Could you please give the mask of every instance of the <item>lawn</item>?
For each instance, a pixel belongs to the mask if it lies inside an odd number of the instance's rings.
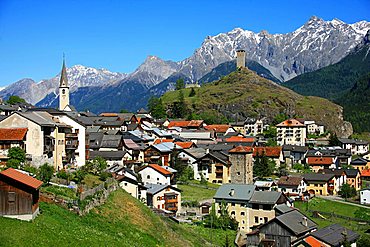
[[[192,181],[188,184],[178,184],[178,188],[182,190],[181,196],[183,201],[200,201],[208,199],[212,199],[215,194],[217,190],[220,186],[216,184],[214,184],[208,183],[208,188],[207,188],[203,186],[197,181]]]
[[[180,225],[156,215],[147,207],[122,190],[118,190],[111,195],[105,204],[93,210],[85,216],[81,217],[67,210],[52,204],[40,203],[41,214],[32,222],[25,222],[17,220],[4,218],[0,218],[0,224],[3,228],[0,232],[0,246],[203,246],[210,246],[211,238],[217,246],[221,246],[225,241],[226,233],[229,237],[230,242],[234,241],[235,231],[210,230],[201,226]]]
[[[314,198],[309,202],[308,209],[310,210],[314,210],[331,213],[332,212],[339,215],[351,217],[355,218],[356,217],[354,213],[355,211],[360,209],[362,213],[370,215],[370,209],[363,208],[353,205],[349,205],[334,201],[331,201],[320,198]],[[334,217],[323,216],[327,219],[318,218],[314,218],[311,212],[306,211],[307,207],[306,203],[297,201],[293,205],[309,217],[319,225],[319,229],[329,225],[337,223],[345,227],[347,227],[357,232],[362,234],[369,228],[366,224],[362,224],[355,221],[348,220]]]

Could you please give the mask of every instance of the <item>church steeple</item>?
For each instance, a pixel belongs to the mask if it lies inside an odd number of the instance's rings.
[[[65,107],[69,105],[69,88],[67,74],[65,63],[64,53],[63,56],[63,62],[61,74],[60,78],[59,91],[59,110],[63,111],[64,110],[67,108]]]

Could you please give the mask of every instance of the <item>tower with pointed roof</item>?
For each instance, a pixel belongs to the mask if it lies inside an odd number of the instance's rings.
[[[68,82],[64,56],[63,59],[63,64],[60,78],[59,91],[59,110],[63,111],[69,104],[69,87]]]

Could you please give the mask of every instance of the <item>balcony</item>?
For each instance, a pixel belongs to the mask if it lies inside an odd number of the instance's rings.
[[[167,204],[172,203],[178,203],[178,199],[177,198],[174,198],[170,199],[165,199],[165,203]]]
[[[65,136],[66,140],[68,138],[78,138],[78,134],[76,133],[66,133]]]
[[[66,140],[65,147],[65,149],[77,149],[79,144],[78,140]]]

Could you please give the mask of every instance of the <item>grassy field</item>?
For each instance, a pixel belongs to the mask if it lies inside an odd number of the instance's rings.
[[[113,193],[105,204],[93,210],[85,216],[81,217],[69,211],[55,205],[43,203],[40,204],[41,214],[32,222],[24,222],[17,220],[4,218],[0,218],[1,231],[0,232],[0,245],[3,246],[211,246],[211,238],[216,246],[223,246],[227,234],[230,241],[233,241],[236,233],[233,231],[211,230],[200,226],[178,225],[170,220],[155,215],[151,210],[123,191],[120,190]]]
[[[331,213],[332,212],[339,215],[351,217],[355,218],[356,217],[354,213],[356,210],[360,209],[362,213],[370,215],[370,209],[361,208],[354,205],[349,205],[334,201],[331,201],[320,198],[313,198],[308,205],[308,210],[314,210]],[[361,234],[369,228],[367,225],[361,224],[355,221],[348,220],[334,217],[323,216],[327,219],[318,218],[314,218],[312,213],[307,211],[307,207],[306,203],[297,201],[293,204],[297,208],[303,213],[305,214],[318,224],[320,228],[336,223],[349,228]]]
[[[208,188],[200,187],[198,186],[201,186],[199,182],[200,181],[192,181],[188,184],[178,184],[178,188],[182,190],[182,194],[181,194],[183,202],[184,201],[200,201],[208,199],[212,199],[216,192],[219,187],[219,185],[210,183],[208,183]]]

